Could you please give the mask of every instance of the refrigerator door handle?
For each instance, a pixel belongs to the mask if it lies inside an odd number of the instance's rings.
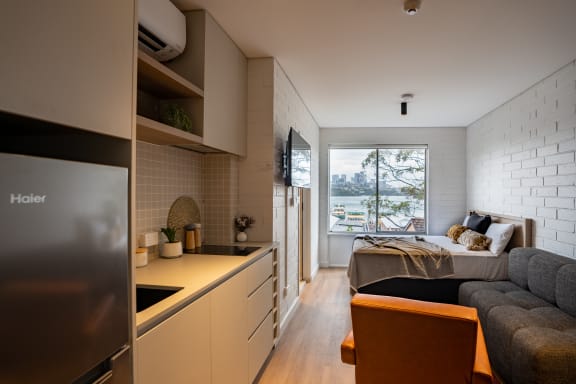
[[[107,372],[95,381],[94,380],[93,384],[105,384],[112,383],[112,379],[113,375],[112,371],[107,371]]]

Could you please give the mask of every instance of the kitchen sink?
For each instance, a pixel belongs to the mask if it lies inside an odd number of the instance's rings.
[[[161,301],[167,298],[182,289],[182,287],[158,286],[136,286],[136,312],[140,312]]]

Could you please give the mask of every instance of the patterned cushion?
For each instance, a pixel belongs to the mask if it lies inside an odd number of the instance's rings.
[[[457,243],[457,241],[461,234],[469,228],[461,224],[456,224],[451,226],[446,234],[447,237],[451,239],[453,243]]]
[[[488,248],[490,244],[491,239],[484,235],[474,231],[470,229],[465,230],[459,237],[457,241],[460,244],[466,246],[467,250],[484,250]]]

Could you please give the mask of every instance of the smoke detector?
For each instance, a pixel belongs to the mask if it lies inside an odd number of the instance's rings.
[[[421,0],[404,0],[404,11],[409,15],[416,15],[418,12],[420,8],[421,4]]]

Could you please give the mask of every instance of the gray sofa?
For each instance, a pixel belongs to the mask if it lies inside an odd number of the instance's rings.
[[[535,248],[514,248],[509,255],[509,280],[492,282],[476,281],[463,283],[459,290],[459,304],[477,308],[484,332],[491,363],[497,374],[508,384],[525,384],[538,383],[543,384],[576,383],[576,260],[561,256]]]

